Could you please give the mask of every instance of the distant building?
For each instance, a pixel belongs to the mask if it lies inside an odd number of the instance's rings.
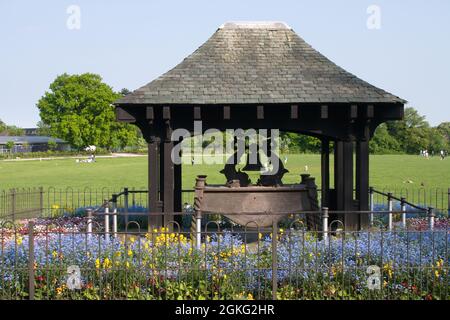
[[[38,128],[25,128],[23,129],[24,131],[24,135],[27,136],[37,136],[38,134]]]
[[[27,135],[25,136],[0,136],[0,153],[10,152],[15,153],[28,152],[49,151],[49,145],[48,145],[50,141],[55,141],[57,145],[56,150],[62,151],[65,150],[70,150],[70,145],[65,141],[61,139],[52,137],[42,136]],[[6,146],[10,141],[14,141],[14,147],[10,151]]]

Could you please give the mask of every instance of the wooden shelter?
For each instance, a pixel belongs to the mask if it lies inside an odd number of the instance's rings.
[[[115,102],[118,121],[133,123],[139,127],[148,143],[149,212],[161,212],[165,222],[172,219],[170,213],[181,210],[181,165],[176,165],[169,159],[175,142],[170,139],[173,130],[181,127],[193,132],[194,120],[201,120],[203,129],[215,128],[222,130],[233,128],[275,129],[314,136],[322,140],[321,173],[322,205],[334,210],[349,211],[341,216],[347,229],[354,230],[365,227],[368,222],[367,215],[353,212],[368,210],[369,168],[369,154],[368,143],[378,125],[385,121],[402,119],[405,101],[356,77],[335,64],[310,46],[285,24],[280,22],[229,22],[221,26],[206,42],[174,68],[151,82]],[[329,164],[330,142],[333,146],[334,164]],[[330,185],[330,165],[334,166],[334,185]],[[162,224],[161,220],[154,218],[153,224]]]

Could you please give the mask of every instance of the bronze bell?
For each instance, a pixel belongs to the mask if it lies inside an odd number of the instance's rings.
[[[260,159],[260,155],[258,151],[259,148],[257,148],[256,163],[250,163],[250,159],[255,157],[253,157],[251,156],[251,152],[249,146],[248,148],[247,156],[247,160],[246,164],[242,170],[245,171],[259,171],[262,169],[262,165]]]

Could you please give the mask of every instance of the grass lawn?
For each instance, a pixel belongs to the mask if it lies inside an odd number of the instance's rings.
[[[86,187],[97,188],[108,187],[112,189],[126,187],[147,188],[147,157],[134,157],[132,158],[98,158],[96,163],[76,163],[74,159],[19,161],[0,161],[0,190],[4,189],[37,186],[61,188],[71,187],[75,189],[82,189]],[[446,189],[450,187],[450,159],[442,161],[435,157],[428,160],[418,156],[408,155],[375,155],[370,157],[370,185],[379,188],[402,189],[400,188],[417,189],[422,188],[421,183],[426,189],[439,188]],[[308,173],[317,178],[317,183],[320,184],[320,155],[301,154],[288,155],[287,168],[290,172],[286,174],[283,180],[287,183],[299,182],[299,173],[305,173],[305,166],[308,166]],[[197,165],[185,164],[183,168],[183,188],[190,189],[194,184],[196,175],[201,174],[209,175],[207,181],[211,183],[224,183],[224,176],[218,172],[224,165]],[[257,172],[251,172],[252,183],[257,181]],[[406,183],[407,179],[413,183]],[[333,163],[332,157],[329,162]]]

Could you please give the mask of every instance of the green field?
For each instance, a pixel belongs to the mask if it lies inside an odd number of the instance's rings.
[[[61,188],[71,187],[75,189],[81,189],[86,187],[97,188],[107,187],[113,189],[128,187],[145,188],[147,184],[147,157],[133,157],[131,158],[98,158],[96,163],[76,163],[75,159],[19,161],[0,161],[0,190],[5,189],[37,186]],[[373,155],[370,159],[370,185],[379,188],[399,189],[403,188],[414,189],[434,189],[439,188],[447,190],[450,186],[450,159],[442,161],[435,157],[428,160],[418,156],[406,155]],[[283,180],[288,183],[296,182],[300,180],[299,174],[305,173],[305,166],[308,166],[308,173],[317,178],[317,183],[320,184],[320,155],[297,154],[295,155],[288,155],[287,168],[290,172],[286,174]],[[224,176],[218,172],[224,165],[197,165],[185,164],[183,168],[183,188],[190,189],[194,184],[196,175],[201,174],[209,175],[207,181],[211,183],[224,183]],[[257,181],[257,173],[251,173],[252,182]]]

